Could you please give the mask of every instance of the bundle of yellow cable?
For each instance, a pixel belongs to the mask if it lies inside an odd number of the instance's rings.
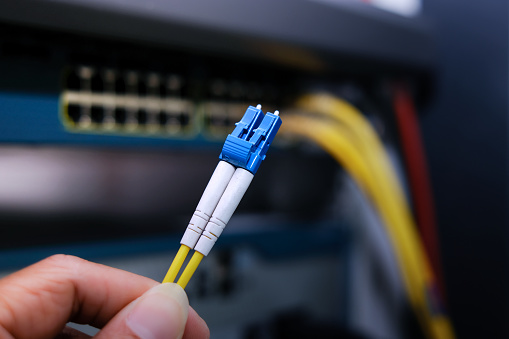
[[[287,115],[280,133],[297,135],[314,141],[335,158],[355,180],[368,197],[372,200],[386,226],[388,234],[394,249],[403,278],[408,298],[427,337],[445,339],[454,338],[452,327],[446,315],[430,308],[434,278],[420,240],[403,191],[384,148],[375,131],[363,115],[354,107],[342,100],[327,94],[302,96],[297,102],[297,108],[305,111],[308,115]]]

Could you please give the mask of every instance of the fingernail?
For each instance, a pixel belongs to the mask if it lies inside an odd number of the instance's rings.
[[[154,287],[143,295],[134,306],[127,318],[126,323],[133,333],[143,339],[181,338],[182,337],[187,319],[189,305],[187,297],[183,289],[178,285],[171,283],[166,283]]]

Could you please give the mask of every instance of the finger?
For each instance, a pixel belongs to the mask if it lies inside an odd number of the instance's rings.
[[[183,339],[206,339],[210,338],[210,332],[208,327],[204,320],[202,319],[192,307],[189,307],[188,319],[186,325]]]
[[[95,339],[116,338],[165,339],[179,339],[183,337],[188,315],[189,305],[187,297],[183,289],[178,285],[171,283],[166,283],[154,287],[129,305],[113,318],[97,335]]]
[[[54,338],[64,327],[67,322],[86,323],[99,328],[103,326],[116,314],[128,304],[158,283],[150,279],[124,271],[93,263],[72,256],[58,255],[44,260],[0,280],[0,329],[4,329],[14,337],[19,339],[28,338]]]
[[[62,331],[62,332],[57,335],[54,339],[89,339],[92,337],[76,329],[66,326]]]

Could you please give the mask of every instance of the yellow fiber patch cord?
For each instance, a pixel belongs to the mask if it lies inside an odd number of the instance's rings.
[[[210,251],[226,226],[249,186],[254,176],[265,157],[268,149],[281,125],[281,119],[278,111],[263,113],[259,104],[255,107],[250,106],[231,134],[227,137],[220,156],[220,161],[209,182],[204,192],[181,240],[181,246],[162,283],[174,282],[190,250],[194,248],[194,253],[177,282],[181,287],[185,288],[204,256],[208,255]]]

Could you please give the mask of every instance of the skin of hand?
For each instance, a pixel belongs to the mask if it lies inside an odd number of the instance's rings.
[[[207,325],[189,305],[187,297],[183,289],[175,284],[161,284],[148,278],[67,255],[55,255],[10,275],[0,280],[0,339],[12,339],[74,338],[78,339],[91,337],[76,330],[65,327],[67,322],[86,324],[101,329],[94,338],[101,339],[105,338],[172,339],[201,339],[210,337]]]

